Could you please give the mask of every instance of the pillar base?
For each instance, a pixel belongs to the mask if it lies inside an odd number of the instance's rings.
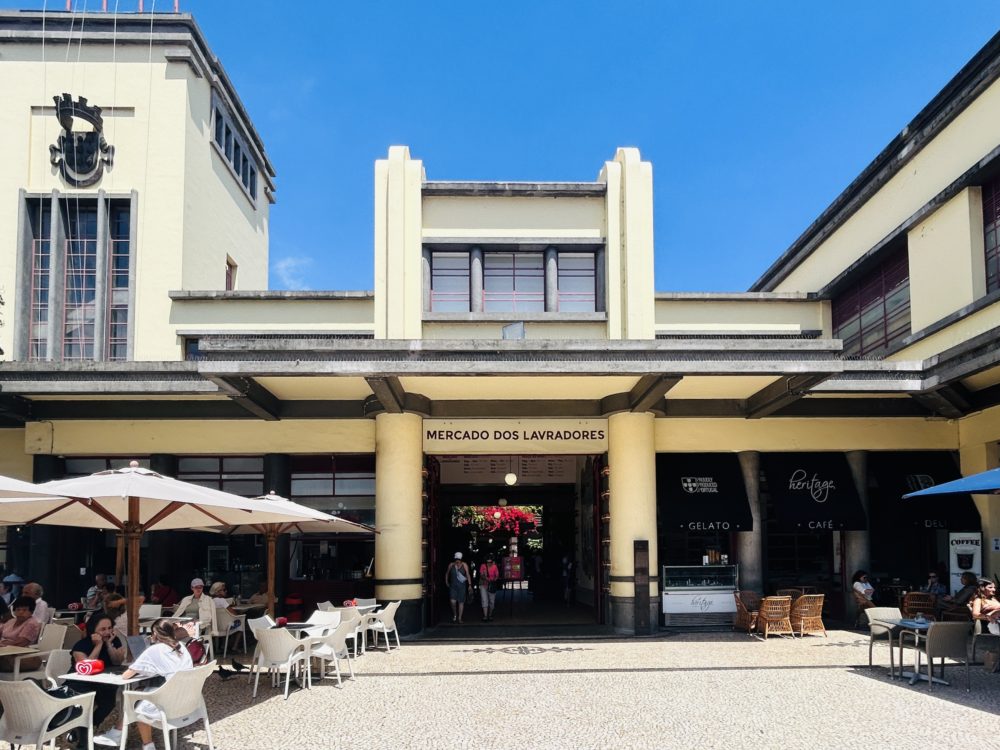
[[[641,632],[636,632],[635,625],[635,597],[610,596],[611,628],[617,633],[625,635],[643,636],[655,634],[658,630],[661,619],[659,598],[651,598],[650,605],[649,628]]]
[[[421,633],[423,629],[423,615],[424,599],[412,599],[410,600],[402,600],[395,616],[395,621],[398,631],[401,636],[415,635]]]

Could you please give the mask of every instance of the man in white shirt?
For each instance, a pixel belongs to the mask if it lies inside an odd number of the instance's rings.
[[[99,597],[102,598],[105,593],[105,586],[107,582],[107,576],[104,574],[97,574],[95,577],[95,585],[89,588],[86,593],[86,606],[93,608],[99,607],[100,602]]]
[[[37,620],[44,625],[48,623],[51,616],[51,611],[48,604],[42,598],[43,594],[43,590],[40,584],[32,582],[25,585],[22,591],[23,595],[35,599],[35,608],[32,616]]]

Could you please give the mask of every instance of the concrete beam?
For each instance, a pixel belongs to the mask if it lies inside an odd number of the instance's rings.
[[[747,401],[747,418],[754,419],[767,416],[789,405],[803,396],[813,386],[829,377],[830,373],[812,374],[786,376],[772,383],[751,396]]]
[[[281,401],[251,377],[214,377],[208,378],[236,403],[251,414],[267,421],[276,421],[280,420]]]
[[[959,419],[974,410],[967,390],[957,382],[934,390],[911,394],[912,398],[925,407],[932,413],[950,419]]]
[[[390,376],[388,377],[369,377],[365,379],[382,406],[382,410],[388,413],[403,413],[406,393],[398,377]]]
[[[682,377],[675,377],[660,375],[644,375],[631,390],[628,395],[630,410],[634,412],[649,411],[657,411],[662,412],[662,402],[667,392],[682,381]]]
[[[31,420],[32,406],[31,402],[17,395],[0,394],[0,418],[20,423]]]

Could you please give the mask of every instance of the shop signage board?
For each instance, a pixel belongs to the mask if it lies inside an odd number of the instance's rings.
[[[512,472],[518,476],[518,484],[573,484],[577,477],[577,456],[491,456],[463,455],[461,456],[443,456],[439,458],[441,484],[503,484],[505,475]]]
[[[658,511],[666,527],[681,531],[710,531],[721,532],[748,531],[753,529],[753,520],[738,457],[734,454],[704,453],[658,454],[656,468]]]
[[[957,591],[962,588],[961,577],[962,572],[972,572],[979,578],[982,574],[982,537],[980,532],[954,533],[949,533],[949,556],[950,590]]]
[[[523,558],[519,556],[507,556],[502,559],[503,580],[519,581],[523,579]]]
[[[859,497],[846,459],[842,453],[803,453],[762,454],[761,460],[774,506],[773,520],[781,531],[795,531],[810,532],[840,530],[862,530],[867,528],[867,518]]]
[[[608,435],[607,420],[603,419],[464,419],[450,420],[428,419],[423,421],[423,448],[425,453],[434,455],[537,454],[576,455],[605,453],[608,448]]]

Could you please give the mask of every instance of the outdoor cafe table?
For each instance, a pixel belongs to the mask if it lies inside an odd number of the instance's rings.
[[[75,617],[77,623],[83,622],[91,613],[98,611],[96,608],[81,608],[73,609],[63,608],[59,609],[53,610],[53,617],[60,618],[72,616]]]
[[[154,679],[157,675],[136,675],[127,679],[121,674],[117,674],[113,672],[102,672],[97,674],[83,675],[76,672],[72,672],[67,674],[62,675],[57,679],[84,683],[108,685],[119,687],[131,685],[137,683]]]
[[[0,657],[7,656],[16,656],[33,653],[38,651],[37,647],[32,646],[28,647],[10,646],[2,646],[0,649]]]
[[[890,627],[890,649],[892,645],[891,637],[895,634],[899,652],[900,676],[905,679],[909,679],[912,686],[919,680],[928,681],[928,676],[921,673],[920,667],[921,652],[914,647],[915,657],[914,672],[903,671],[903,639],[907,633],[913,637],[915,645],[919,644],[921,638],[926,638],[927,632],[933,621],[918,621],[910,619],[886,619],[875,621]],[[940,678],[932,677],[934,684],[948,685],[951,684]]]

